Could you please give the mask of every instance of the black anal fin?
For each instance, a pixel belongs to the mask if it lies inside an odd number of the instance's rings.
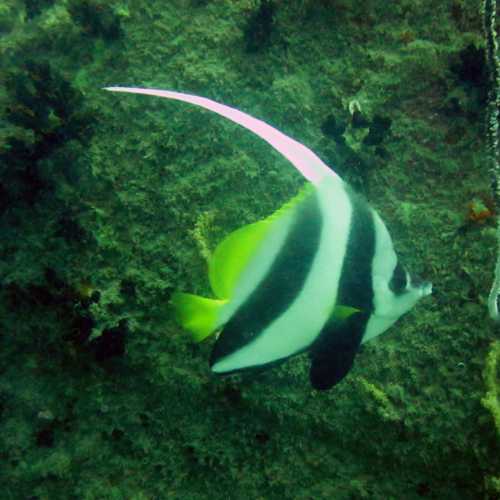
[[[312,361],[310,371],[310,380],[313,387],[318,390],[326,390],[331,388],[343,379],[352,367],[355,356],[359,348],[363,334],[369,315],[361,312],[352,316],[339,324],[339,322],[329,322],[323,329],[318,339],[313,345],[311,349],[311,355]]]
[[[334,386],[344,378],[352,367],[357,349],[354,349],[350,346],[338,346],[334,351],[325,355],[318,355],[313,358],[310,370],[310,380],[313,387],[318,390],[327,390]]]

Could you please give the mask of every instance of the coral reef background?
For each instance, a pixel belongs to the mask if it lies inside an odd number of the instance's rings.
[[[4,0],[0,6],[0,117],[0,481],[3,499],[363,499],[500,499],[500,432],[498,332],[487,317],[486,300],[494,263],[496,245],[492,203],[485,159],[487,73],[479,3],[471,0],[416,0],[352,2],[348,0],[174,0],[170,1]],[[145,97],[112,95],[101,90],[106,85],[150,86],[200,94],[227,103],[265,120],[307,145],[369,199],[382,215],[408,268],[434,282],[435,292],[382,337],[364,346],[349,377],[329,393],[316,393],[307,384],[307,358],[301,357],[258,376],[216,378],[207,369],[210,342],[197,345],[174,324],[167,302],[173,289],[207,293],[205,257],[225,233],[267,215],[296,193],[304,180],[269,146],[218,117],[186,105]]]

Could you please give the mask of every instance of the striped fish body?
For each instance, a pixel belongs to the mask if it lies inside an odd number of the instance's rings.
[[[222,374],[269,366],[307,350],[312,359],[310,375],[312,386],[318,389],[328,389],[342,379],[350,369],[360,344],[382,333],[432,290],[432,284],[414,280],[398,262],[389,233],[378,214],[358,195],[353,192],[313,151],[265,122],[227,105],[199,96],[166,90],[131,87],[107,87],[109,91],[149,95],[188,103],[213,112],[243,127],[265,141],[289,161],[308,181],[304,189],[293,199],[268,218],[237,230],[225,238],[216,248],[209,264],[209,279],[215,298],[211,299],[180,292],[174,294],[171,301],[179,323],[200,341],[212,334],[219,333],[210,361],[211,371]]]
[[[220,331],[210,359],[211,370],[219,375],[273,365],[299,353],[309,350],[312,362],[310,376],[313,387],[320,389],[330,388],[344,377],[352,366],[355,355],[361,343],[381,333],[390,326],[425,294],[422,286],[413,287],[407,274],[398,263],[388,231],[377,213],[339,178],[328,177],[316,186],[306,185],[299,195],[267,219],[235,231],[218,246],[211,261],[209,274],[212,289],[219,299],[190,307],[200,298],[187,294],[176,294],[173,299],[180,323],[186,328],[197,333],[192,321],[197,322],[199,339]],[[240,265],[233,272],[235,262]]]
[[[238,281],[233,298],[227,305],[227,318],[212,354],[211,367],[214,372],[223,373],[274,363],[305,350],[313,343],[335,310],[348,237],[351,214],[351,204],[346,192],[342,187],[342,182],[335,179],[327,179],[317,187],[308,186],[298,198],[272,217],[270,229]]]

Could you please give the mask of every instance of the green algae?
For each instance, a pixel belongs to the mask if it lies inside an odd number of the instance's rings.
[[[497,430],[500,434],[500,397],[499,393],[500,387],[499,366],[500,354],[500,345],[498,341],[493,342],[493,343],[486,359],[486,363],[484,371],[484,377],[487,391],[486,394],[482,400],[483,405],[491,412]]]
[[[47,65],[55,79],[82,97],[74,103],[73,114],[90,116],[93,132],[87,144],[74,135],[40,160],[37,173],[49,190],[40,190],[32,204],[11,195],[26,188],[22,177],[1,185],[12,201],[2,208],[0,282],[0,478],[7,498],[67,499],[238,498],[493,498],[498,490],[498,431],[483,401],[491,401],[496,382],[483,377],[495,331],[486,319],[486,299],[496,245],[490,221],[461,230],[467,215],[467,202],[489,189],[484,157],[482,86],[459,78],[462,51],[471,44],[482,49],[479,8],[473,1],[399,2],[388,12],[384,2],[275,2],[272,30],[257,51],[247,53],[249,27],[261,7],[258,1],[209,2],[55,1],[30,18],[23,2],[10,0],[0,7],[0,73],[27,75],[22,62],[34,59]],[[167,304],[173,289],[207,292],[205,255],[232,229],[266,216],[297,192],[302,182],[283,159],[241,129],[189,106],[140,97],[108,95],[99,89],[108,84],[148,85],[198,93],[228,103],[266,120],[315,150],[324,160],[363,191],[384,217],[407,267],[435,282],[435,294],[381,338],[365,346],[350,377],[328,394],[316,394],[307,387],[307,360],[300,358],[257,377],[214,378],[207,369],[210,344],[195,345],[172,321]],[[48,111],[48,122],[38,121],[34,130],[12,123],[5,112],[0,121],[0,152],[12,136],[28,145],[56,124]],[[364,142],[377,115],[391,120],[390,128],[375,145]],[[321,127],[333,116],[344,132],[332,139]],[[0,90],[2,110],[18,104],[16,95]],[[357,109],[363,120],[352,119]]]
[[[486,390],[486,394],[482,399],[482,403],[486,409],[490,411],[494,421],[498,436],[500,437],[500,371],[499,367],[500,355],[500,341],[496,341],[492,343],[490,351],[487,356],[486,363],[483,375],[485,380]],[[492,491],[500,492],[500,476],[487,478],[487,482],[491,485]]]

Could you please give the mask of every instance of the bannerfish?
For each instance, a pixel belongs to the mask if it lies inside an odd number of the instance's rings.
[[[356,193],[310,149],[266,123],[236,109],[199,96],[164,90],[127,87],[107,87],[111,91],[150,95],[187,102],[216,113],[244,127],[263,139],[292,163],[308,181],[298,194],[267,218],[240,228],[226,236],[213,252],[208,267],[209,282],[215,298],[208,298],[176,291],[171,300],[178,321],[198,342],[213,334],[218,334],[210,359],[211,372],[226,374],[272,366],[307,350],[311,359],[310,380],[313,387],[319,390],[329,389],[345,377],[361,344],[383,333],[422,298],[432,293],[432,284],[413,278],[398,261],[389,232],[379,215],[360,195]]]

